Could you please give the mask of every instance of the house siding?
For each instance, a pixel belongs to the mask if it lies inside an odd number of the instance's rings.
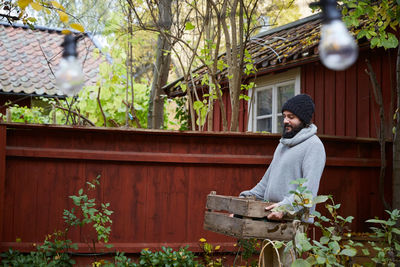
[[[391,91],[394,86],[395,76],[395,57],[393,51],[376,50],[376,51],[366,50],[361,52],[358,61],[351,67],[345,71],[337,72],[329,70],[319,62],[310,63],[301,68],[301,92],[306,93],[312,96],[316,105],[316,110],[313,119],[318,128],[319,134],[341,136],[376,137],[380,122],[379,113],[379,107],[375,102],[371,83],[369,77],[365,71],[367,69],[366,58],[370,61],[382,90],[385,109],[386,123],[385,127],[387,136],[390,136],[391,130],[391,118],[394,110],[391,104]]]
[[[391,93],[395,87],[395,76],[396,52],[393,50],[374,49],[376,50],[364,49],[360,52],[359,58],[355,64],[346,70],[337,72],[328,69],[323,66],[320,61],[308,63],[301,66],[301,93],[309,94],[314,100],[316,106],[313,118],[314,123],[318,126],[318,134],[337,136],[366,137],[376,138],[380,122],[379,113],[379,107],[375,102],[371,83],[369,77],[365,71],[367,69],[366,58],[370,61],[376,74],[379,83],[382,88],[385,111],[386,124],[385,128],[387,137],[391,136],[393,108]],[[239,131],[243,132],[247,131],[249,105],[247,101],[241,100],[240,104],[239,127]],[[213,131],[223,131],[220,108],[217,101],[213,111]],[[223,97],[229,125],[230,121],[231,111],[229,96],[226,89]]]

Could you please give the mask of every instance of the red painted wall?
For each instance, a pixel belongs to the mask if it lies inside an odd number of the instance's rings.
[[[380,122],[379,115],[379,108],[375,101],[369,77],[365,72],[366,66],[365,60],[368,58],[372,65],[382,88],[386,115],[386,129],[387,137],[391,138],[391,124],[394,111],[391,102],[391,92],[395,87],[395,73],[396,51],[392,49],[387,50],[379,49],[372,50],[368,49],[363,49],[360,53],[358,60],[353,66],[344,71],[335,72],[324,67],[319,61],[306,64],[301,66],[301,92],[311,95],[316,105],[316,110],[313,120],[318,127],[319,134],[339,136],[364,137],[377,137],[377,130]],[[247,101],[241,100],[240,111],[240,131],[247,131],[248,109]],[[223,131],[220,112],[218,103],[216,103],[214,110],[214,131]],[[223,96],[224,102],[228,104],[226,108],[229,120],[230,117],[230,101],[226,101],[229,95],[226,92]]]
[[[62,214],[64,209],[70,209],[72,204],[68,196],[75,194],[87,182],[101,174],[101,189],[91,193],[103,202],[110,202],[114,224],[110,242],[114,244],[113,251],[138,252],[144,248],[158,248],[168,246],[175,248],[188,244],[192,250],[198,250],[198,239],[203,237],[212,242],[221,245],[225,251],[237,250],[233,247],[235,239],[203,230],[203,217],[207,193],[214,190],[223,195],[238,195],[242,190],[249,189],[257,183],[267,168],[279,139],[278,135],[255,134],[180,132],[44,126],[37,126],[18,124],[0,124],[0,250],[12,247],[23,250],[32,250],[32,243],[43,242],[45,235],[63,227]],[[379,146],[376,140],[366,139],[321,137],[327,151],[327,162],[320,188],[320,194],[333,194],[337,203],[342,203],[341,212],[343,216],[353,215],[357,218],[353,224],[353,231],[369,230],[364,220],[376,216],[383,217],[384,213],[378,192],[378,182],[380,161]],[[85,242],[88,238],[85,233],[73,230],[69,236],[80,245],[81,251],[89,251]],[[387,200],[391,202],[390,177],[386,181],[387,189]],[[23,242],[15,242],[18,237]]]

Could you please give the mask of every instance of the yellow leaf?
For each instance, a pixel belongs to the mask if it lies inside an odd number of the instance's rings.
[[[51,11],[47,8],[44,9],[44,10],[47,14],[51,14]]]
[[[33,2],[31,3],[31,7],[37,11],[41,11],[42,9],[42,7],[39,3]]]
[[[206,239],[204,238],[200,238],[199,241],[204,243],[205,241],[206,243]]]
[[[51,1],[51,3],[53,6],[54,7],[61,10],[65,11],[65,8],[60,4],[56,1]]]
[[[58,15],[59,13],[60,20],[61,22],[66,23],[67,23],[69,19],[67,14],[65,12],[61,11],[57,11]]]
[[[84,27],[80,24],[76,23],[71,23],[69,26],[74,29],[80,32],[84,32],[85,31]]]
[[[18,5],[21,9],[25,9],[33,0],[18,0],[17,5],[18,3]]]
[[[215,248],[215,250],[219,250],[220,248],[220,246],[218,244]]]
[[[65,29],[61,31],[61,33],[67,35],[67,34],[71,34],[71,32],[72,31],[68,30]]]
[[[19,242],[17,243],[21,242],[21,238],[16,238],[16,242]]]

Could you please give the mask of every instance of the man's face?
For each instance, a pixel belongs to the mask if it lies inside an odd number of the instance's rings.
[[[292,112],[288,111],[283,111],[284,124],[285,132],[288,133],[292,131],[295,129],[299,128],[302,124],[301,120],[294,114]]]

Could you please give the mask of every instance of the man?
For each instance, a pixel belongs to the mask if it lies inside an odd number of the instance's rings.
[[[284,122],[284,127],[282,137],[278,146],[274,153],[273,159],[269,167],[259,183],[253,189],[241,192],[239,196],[255,196],[256,198],[276,203],[265,208],[267,210],[272,210],[276,207],[284,205],[291,205],[294,200],[294,195],[288,192],[296,189],[297,185],[289,183],[299,178],[304,178],[308,180],[304,185],[311,191],[314,197],[317,195],[321,176],[325,165],[326,156],[323,144],[317,136],[317,127],[311,123],[311,119],[314,112],[314,104],[310,96],[304,94],[300,94],[291,98],[283,105],[282,110]],[[282,220],[284,213],[277,211],[272,211],[267,218],[273,220]]]

